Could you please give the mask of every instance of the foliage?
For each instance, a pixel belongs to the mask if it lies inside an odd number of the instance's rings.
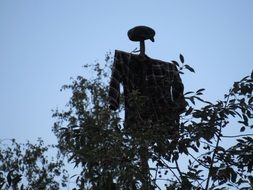
[[[253,73],[234,83],[232,87],[224,97],[224,100],[219,100],[213,103],[207,101],[202,98],[204,88],[194,91],[186,92],[185,97],[188,103],[187,108],[180,118],[179,130],[174,136],[168,133],[171,129],[166,122],[161,121],[157,126],[148,121],[132,123],[134,130],[129,130],[124,124],[124,113],[123,94],[121,97],[120,109],[115,111],[109,110],[108,99],[108,84],[112,58],[110,52],[106,57],[105,65],[98,64],[85,66],[86,74],[73,79],[71,84],[62,86],[62,90],[71,90],[71,96],[65,110],[55,110],[53,116],[56,120],[53,127],[53,131],[58,139],[58,146],[45,146],[43,141],[39,139],[37,144],[19,144],[13,139],[11,145],[2,146],[0,150],[0,189],[61,189],[67,186],[69,175],[64,166],[63,155],[81,171],[72,177],[75,181],[76,186],[73,190],[146,190],[150,189],[183,190],[209,190],[233,189],[249,190],[253,188],[253,177],[252,173],[253,163],[253,135],[251,131],[253,127],[252,119],[253,115]],[[179,61],[172,61],[178,68],[181,75],[186,71],[195,72],[191,66],[185,63],[184,57],[180,54]],[[134,91],[129,98],[137,105],[143,106],[138,91]],[[55,148],[60,151],[52,161],[46,156],[48,151]],[[225,133],[232,127],[238,127],[238,134],[232,136]]]
[[[169,138],[165,131],[167,125],[152,126],[147,122],[149,130],[143,131],[141,126],[137,126],[134,137],[124,126],[124,120],[122,116],[124,111],[124,104],[117,112],[109,110],[108,99],[108,85],[103,81],[108,81],[108,66],[101,68],[101,64],[95,64],[93,76],[98,75],[95,79],[91,80],[86,77],[79,76],[69,85],[64,85],[63,89],[71,90],[72,94],[67,106],[67,111],[55,111],[54,116],[58,119],[54,126],[54,132],[58,139],[61,152],[67,156],[70,161],[81,167],[82,171],[76,180],[79,189],[130,189],[162,189],[161,182],[169,189],[223,189],[232,187],[246,189],[252,189],[253,143],[252,134],[244,134],[252,129],[253,103],[252,93],[253,87],[253,78],[252,74],[235,83],[223,99],[213,103],[201,99],[204,89],[200,89],[195,92],[186,92],[185,96],[188,102],[187,110],[181,115],[179,138]],[[240,135],[228,137],[223,134],[224,129],[236,124],[231,120],[238,120],[237,124],[239,128]],[[173,61],[178,67],[182,75],[186,69],[194,73],[194,69],[185,63],[184,57],[180,55],[180,63]],[[148,177],[143,174],[143,163],[141,154],[145,154],[149,161],[149,173]],[[231,138],[231,147],[223,147],[222,142],[223,138]],[[188,161],[188,165],[185,167],[179,163],[182,159]],[[111,63],[110,55],[108,55],[106,64]],[[138,91],[135,96],[138,100]],[[201,107],[195,106],[200,103]],[[158,146],[159,142],[163,146]]]
[[[46,154],[49,150],[51,151],[56,147],[49,145],[45,146],[43,141],[40,138],[36,144],[31,144],[29,141],[25,144],[21,144],[17,143],[14,139],[10,140],[3,140],[0,142],[1,146],[0,151],[0,189],[7,190],[7,189],[20,190],[35,190],[33,189],[43,190],[48,189],[53,190],[57,190],[67,185],[68,173],[63,167],[64,166],[63,161],[59,153],[51,162]],[[7,142],[12,144],[3,144]]]

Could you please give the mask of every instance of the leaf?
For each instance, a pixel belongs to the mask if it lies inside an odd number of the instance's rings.
[[[252,69],[251,76],[252,81],[253,79],[253,71]]]
[[[200,147],[200,141],[198,139],[196,142],[197,147]]]
[[[172,162],[177,161],[179,157],[178,151],[177,153],[176,151],[173,155]]]
[[[251,114],[250,110],[247,110],[246,113],[248,117],[249,118],[253,118],[253,114]]]
[[[248,183],[248,180],[244,180],[241,178],[240,178],[237,183],[239,185],[240,185],[244,183]]]
[[[190,71],[195,73],[195,70],[191,67],[189,65],[185,65],[185,68],[189,70]]]
[[[219,151],[222,152],[226,152],[224,148],[220,146],[218,146],[217,145],[216,150],[218,153]]]
[[[231,180],[234,184],[235,183],[237,178],[237,174],[232,168],[230,169],[231,175]]]
[[[244,113],[243,115],[244,123],[247,127],[248,125],[248,118]]]
[[[179,63],[177,61],[173,60],[172,59],[172,63],[179,67]]]
[[[69,178],[71,179],[79,175],[77,174],[73,175]]]
[[[253,101],[253,97],[252,97],[248,100],[248,104],[251,104]]]
[[[7,181],[9,186],[11,186],[12,180],[11,175],[12,171],[10,171],[7,176]]]
[[[191,147],[195,152],[199,152],[198,148],[196,146],[192,145]]]
[[[193,108],[192,107],[188,107],[190,108],[186,111],[185,116],[189,115],[193,110]]]
[[[249,77],[247,76],[246,76],[240,80],[240,82],[247,81],[245,80]]]
[[[245,126],[241,127],[240,132],[244,132],[245,131],[245,127],[243,127]]]
[[[189,94],[195,93],[192,91],[188,91],[190,92],[187,92],[183,95],[185,96]]]
[[[219,181],[219,183],[217,184],[221,185],[227,182],[227,180],[226,179]],[[217,188],[216,190],[218,190]]]
[[[183,62],[184,64],[184,58],[182,54],[181,53],[179,57],[182,64]]]
[[[252,142],[253,141],[253,137],[252,139],[250,136],[246,136],[242,138],[248,141],[248,142]]]
[[[73,152],[72,156],[69,157],[71,158],[68,158],[68,162],[69,162],[76,156]]]
[[[194,97],[190,97],[189,99],[191,102],[191,103],[195,105]]]
[[[196,94],[197,94],[205,90],[206,89],[202,88],[198,90],[197,89]]]

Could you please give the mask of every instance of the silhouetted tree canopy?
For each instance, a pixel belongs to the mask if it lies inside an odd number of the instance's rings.
[[[71,90],[71,96],[64,111],[55,110],[53,116],[56,120],[53,127],[53,131],[58,140],[57,147],[61,154],[67,158],[69,162],[74,163],[81,171],[74,176],[76,184],[74,189],[105,190],[133,190],[144,189],[144,182],[148,184],[145,188],[170,190],[174,189],[183,190],[192,189],[199,190],[236,189],[249,190],[253,188],[253,177],[252,173],[253,163],[253,119],[253,73],[234,83],[223,99],[212,102],[207,101],[202,98],[204,87],[196,91],[185,92],[185,96],[188,103],[187,109],[180,117],[179,135],[177,139],[170,138],[163,130],[167,125],[156,126],[159,132],[153,127],[143,131],[141,127],[136,129],[136,135],[134,139],[124,127],[124,107],[122,99],[119,111],[110,111],[108,103],[108,83],[110,75],[111,54],[107,54],[105,64],[86,65],[85,70],[92,74],[93,78],[88,74],[76,77],[69,85],[64,85],[62,90]],[[12,186],[18,189],[32,189],[36,186],[42,189],[60,189],[67,184],[68,175],[63,163],[63,158],[59,155],[53,163],[44,155],[48,148],[41,143],[36,145],[26,144],[23,150],[14,140],[12,146],[0,149],[0,189],[7,189]],[[140,154],[143,142],[147,148],[144,153],[148,157],[150,174],[147,179],[141,171],[142,163]],[[183,75],[186,71],[194,72],[194,69],[185,63],[184,57],[180,54],[179,61],[172,61]],[[235,125],[238,133],[234,136],[229,136],[224,131]],[[224,147],[223,140],[231,142]],[[138,92],[135,97],[138,104]]]

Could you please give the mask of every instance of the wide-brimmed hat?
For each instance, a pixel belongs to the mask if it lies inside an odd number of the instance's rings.
[[[131,41],[143,41],[149,39],[153,42],[154,42],[155,31],[151,28],[146,26],[137,26],[133,28],[128,31],[128,36]]]

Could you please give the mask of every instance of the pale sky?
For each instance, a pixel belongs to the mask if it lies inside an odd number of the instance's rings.
[[[115,0],[102,1],[94,0],[76,0],[72,1],[62,0],[0,0],[0,109],[0,139],[15,138],[19,141],[34,140],[41,136],[47,143],[55,143],[56,139],[51,131],[53,122],[51,110],[57,107],[62,109],[68,100],[68,93],[60,92],[61,86],[70,82],[70,78],[84,73],[83,64],[92,63],[97,60],[103,62],[106,52],[118,49],[130,52],[139,44],[128,40],[127,31],[137,25],[147,25],[156,30],[155,43],[146,41],[146,51],[148,56],[166,61],[177,60],[180,53],[184,55],[186,63],[195,68],[196,74],[189,73],[182,77],[185,85],[185,91],[206,88],[205,98],[211,101],[222,99],[224,94],[234,82],[249,74],[253,68],[253,0],[214,0],[210,1],[198,0],[158,0],[154,1],[140,0],[119,1]]]

